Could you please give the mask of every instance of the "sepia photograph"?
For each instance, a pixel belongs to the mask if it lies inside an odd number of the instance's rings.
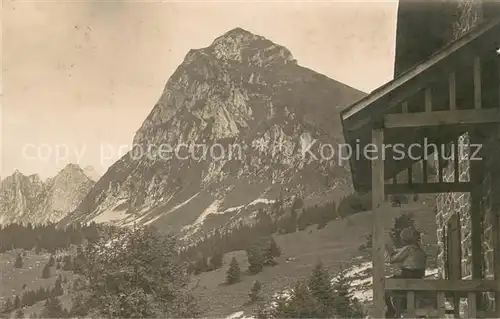
[[[112,318],[116,319],[165,318],[275,319],[288,318],[500,318],[500,0],[1,0],[0,11],[0,318]]]

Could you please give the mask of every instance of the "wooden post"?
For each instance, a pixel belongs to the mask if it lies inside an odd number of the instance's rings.
[[[425,89],[425,112],[432,112],[432,89],[429,87]]]
[[[444,164],[443,155],[444,157],[443,150],[443,144],[440,142],[438,146],[439,146],[437,150],[437,165],[438,181],[439,183],[443,183],[444,179]]]
[[[384,168],[383,149],[384,133],[383,129],[374,129],[372,132],[372,143],[376,146],[378,157],[372,161],[372,185],[373,225],[372,248],[372,254],[373,268],[372,272],[373,280],[373,318],[385,318],[385,283],[384,260],[385,249],[384,236],[384,223],[383,219],[384,209],[384,198],[385,193],[384,188],[385,184],[384,179]]]
[[[451,72],[449,75],[449,109],[452,110],[456,110],[456,77],[455,72]]]
[[[445,293],[441,291],[437,292],[437,302],[438,318],[445,318],[445,314],[446,310],[445,305]]]
[[[407,294],[407,316],[410,318],[415,318],[416,316],[415,297],[415,292],[413,291],[408,291]]]
[[[468,318],[474,319],[477,318],[477,307],[476,303],[477,299],[477,294],[474,292],[469,292],[468,295]]]
[[[482,103],[481,72],[481,58],[477,55],[474,59],[473,70],[474,92],[474,106],[477,110],[482,108]]]
[[[494,260],[493,265],[494,269],[493,272],[494,276],[494,280],[496,281],[500,280],[500,222],[499,213],[496,209],[489,213],[493,214],[492,218],[492,230],[493,242],[494,248],[493,246]],[[500,286],[495,293],[495,317],[500,319]],[[491,187],[491,183],[489,186]]]
[[[424,183],[424,184],[428,182],[428,160],[427,158],[423,158],[422,161],[422,176],[423,180],[422,183]]]
[[[483,233],[481,217],[482,214],[481,209],[482,193],[483,165],[483,161],[475,160],[469,160],[470,170],[470,178],[472,185],[470,196],[471,235],[472,279],[482,279],[483,277],[482,271],[483,261],[482,245],[483,239]],[[477,135],[473,130],[470,135],[471,144],[476,144],[481,142]],[[479,308],[479,310],[482,310],[481,298],[480,294],[477,294],[474,301],[475,307]]]
[[[497,99],[498,97],[497,104],[498,104],[497,107],[500,108],[500,59],[497,59],[497,82],[498,80],[497,86],[498,92]]]
[[[453,151],[454,151],[454,176],[454,181],[457,183],[461,182],[460,181],[460,168],[459,164],[460,160],[460,153],[459,138],[455,140],[453,147],[454,147]]]
[[[499,213],[496,209],[489,213],[493,214],[492,219],[492,228],[493,246],[493,255],[494,260],[493,265],[494,269],[493,270],[494,280],[498,282],[500,279],[500,217]],[[495,309],[494,313],[496,318],[500,318],[500,285],[494,295],[495,299]],[[497,79],[498,95],[497,107],[500,108],[500,60],[497,58],[498,64],[498,75]],[[490,185],[488,185],[491,189],[491,179],[490,181]]]
[[[407,183],[411,185],[413,182],[413,167],[411,166],[410,165],[407,169]]]

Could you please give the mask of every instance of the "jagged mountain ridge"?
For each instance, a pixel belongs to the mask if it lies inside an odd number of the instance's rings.
[[[26,176],[16,170],[13,175],[7,177],[0,183],[0,224],[19,223],[28,223],[37,224],[49,222],[57,222],[69,213],[75,209],[94,184],[77,164],[68,164],[55,176],[43,182],[37,174]]]
[[[173,147],[181,145],[222,145],[225,151],[237,144],[242,151],[236,158],[210,159],[191,158],[184,159],[174,158],[160,159],[153,150],[149,157],[135,158],[129,153],[112,165],[73,213],[63,220],[62,224],[80,221],[114,222],[119,225],[144,224],[154,223],[158,228],[176,232],[206,224],[207,218],[220,218],[227,222],[227,215],[240,218],[242,210],[253,211],[260,205],[268,204],[282,191],[288,190],[292,194],[300,193],[305,196],[338,188],[350,188],[349,176],[345,167],[331,161],[305,161],[301,153],[301,138],[317,139],[335,145],[343,141],[338,111],[366,94],[306,68],[299,66],[288,49],[238,27],[217,38],[209,47],[189,51],[183,62],[169,79],[158,101],[135,135],[133,143],[144,150],[151,146],[167,145]],[[318,155],[319,142],[310,149]]]
[[[90,165],[88,165],[83,168],[83,171],[87,177],[91,180],[95,182],[100,178],[100,174],[96,171],[94,167]]]

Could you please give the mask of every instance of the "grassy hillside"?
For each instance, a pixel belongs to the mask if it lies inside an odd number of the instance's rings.
[[[200,306],[205,316],[216,317],[226,316],[242,311],[251,315],[257,306],[246,304],[249,300],[248,294],[254,281],[258,279],[262,284],[262,295],[267,298],[293,285],[296,281],[309,275],[312,269],[319,260],[335,275],[341,268],[349,270],[350,276],[356,279],[356,286],[363,287],[357,293],[358,297],[370,298],[370,286],[371,266],[369,253],[360,251],[359,247],[367,242],[366,237],[372,232],[373,222],[372,212],[368,211],[353,215],[345,219],[332,221],[319,231],[315,225],[302,231],[284,235],[274,235],[275,239],[283,254],[277,259],[278,265],[264,268],[263,272],[253,276],[243,273],[241,282],[228,286],[224,284],[229,263],[234,255],[237,259],[243,272],[247,271],[248,265],[245,251],[230,252],[224,256],[224,266],[220,269],[192,277],[192,284],[195,293],[199,298]],[[67,293],[72,282],[72,273],[51,267],[51,278],[45,279],[41,278],[42,270],[51,255],[44,253],[38,255],[30,251],[25,253],[23,269],[16,269],[14,263],[18,252],[12,251],[0,255],[0,300],[3,304],[8,297],[12,299],[18,294],[21,298],[24,283],[27,289],[35,290],[40,287],[53,287],[56,279],[60,273],[69,280],[63,285],[66,294],[60,298],[64,307],[70,308],[70,297]],[[406,212],[414,213],[416,226],[424,231],[423,241],[427,244],[436,244],[436,225],[433,210],[434,202],[431,198],[427,202],[411,203],[400,208],[390,208],[384,214],[384,222],[387,234],[386,239],[390,243],[389,234],[394,218]],[[40,302],[23,310],[26,315],[35,312],[39,314],[44,302]]]
[[[243,272],[248,266],[245,252],[241,251],[226,254],[223,267],[218,270],[202,274],[193,278],[193,284],[200,299],[200,304],[206,316],[226,316],[239,311],[245,311],[248,315],[255,309],[255,305],[245,305],[249,299],[248,294],[254,281],[258,279],[262,284],[262,294],[268,297],[288,287],[298,280],[309,275],[318,260],[321,260],[324,265],[329,268],[332,274],[337,273],[342,267],[351,269],[352,275],[370,276],[369,254],[360,251],[359,246],[366,243],[366,236],[371,233],[373,224],[372,212],[363,212],[344,219],[330,222],[325,228],[318,230],[313,226],[303,231],[285,235],[274,236],[276,241],[282,250],[282,256],[277,259],[279,265],[272,267],[266,267],[263,272],[253,276],[244,274],[241,282],[230,286],[223,285],[230,260],[235,255]],[[432,199],[425,203],[412,203],[399,208],[390,208],[383,217],[387,233],[387,240],[390,244],[389,231],[393,223],[394,218],[406,212],[413,212],[415,216],[416,227],[424,231],[423,240],[425,244],[436,244],[436,226]],[[359,284],[365,284],[367,280],[363,279]]]
[[[72,272],[59,269],[55,267],[51,267],[51,274],[49,278],[42,278],[42,272],[43,268],[50,258],[50,254],[46,253],[36,254],[31,251],[26,251],[23,260],[23,268],[15,268],[14,263],[19,251],[11,251],[0,254],[0,304],[4,304],[9,297],[13,301],[16,295],[21,297],[25,290],[36,290],[41,287],[48,288],[53,288],[59,274],[68,281],[62,283],[65,292],[69,291],[72,280]],[[23,309],[24,313],[28,315],[34,312],[39,313],[43,305],[43,300],[32,306]],[[64,307],[70,308],[70,296],[66,294],[60,298]],[[23,285],[27,286],[23,289]]]

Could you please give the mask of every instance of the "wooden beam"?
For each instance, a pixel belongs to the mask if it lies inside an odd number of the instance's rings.
[[[474,59],[473,68],[473,72],[474,94],[474,108],[477,109],[481,109],[482,107],[482,103],[481,72],[481,59],[478,55]]]
[[[466,192],[470,192],[472,188],[472,184],[469,182],[454,183],[454,182],[447,183],[446,181],[442,183],[424,183],[402,184],[386,184],[385,189],[386,193],[391,195],[398,194],[423,194],[446,193],[451,193],[456,192],[461,193]]]
[[[384,208],[385,196],[384,160],[382,155],[384,139],[384,129],[377,129],[372,131],[372,142],[378,152],[377,158],[372,161],[372,199],[374,222],[373,221],[372,254],[373,267],[372,271],[373,283],[373,310],[372,318],[385,318],[385,289],[384,285],[385,277],[384,252],[385,254],[384,231],[384,220],[385,206]]]
[[[423,127],[447,125],[466,125],[479,124],[500,123],[500,112],[496,107],[491,109],[469,110],[441,111],[400,114],[387,114],[384,118],[384,128],[408,128]]]
[[[366,107],[376,102],[387,107],[387,100],[393,96],[395,90],[403,86],[410,86],[416,82],[427,73],[427,77],[435,77],[435,73],[429,72],[431,69],[442,68],[446,65],[454,63],[450,56],[467,50],[467,47],[474,47],[474,42],[484,42],[483,34],[489,40],[496,39],[500,30],[500,17],[492,20],[483,26],[475,28],[459,39],[451,43],[435,54],[428,60],[412,68],[394,80],[376,90],[364,98],[347,108],[341,112],[341,117],[345,120],[354,115]]]
[[[386,279],[385,285],[386,291],[426,291],[459,292],[493,292],[498,290],[499,286],[497,280],[479,280],[475,279],[467,280],[450,280],[440,279],[436,280],[428,279]]]

